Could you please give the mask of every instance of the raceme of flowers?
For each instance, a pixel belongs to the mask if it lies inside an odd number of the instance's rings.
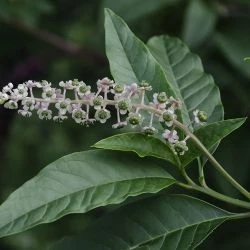
[[[59,122],[66,120],[70,116],[76,123],[88,126],[96,121],[104,123],[111,117],[111,113],[108,107],[115,106],[117,121],[112,127],[119,128],[129,125],[133,127],[140,126],[145,134],[152,135],[158,132],[153,125],[154,120],[156,119],[167,127],[162,136],[172,147],[176,154],[183,155],[188,149],[186,142],[188,137],[180,141],[174,123],[177,118],[176,111],[181,108],[182,102],[168,95],[164,92],[154,93],[152,102],[146,103],[145,92],[153,89],[147,82],[143,81],[140,83],[124,84],[116,83],[106,77],[96,82],[97,87],[97,91],[93,92],[90,85],[76,79],[67,81],[61,81],[59,84],[60,88],[53,88],[50,82],[44,80],[40,82],[30,80],[16,87],[11,83],[4,87],[0,93],[0,104],[3,104],[6,109],[18,109],[18,113],[26,117],[30,117],[32,112],[36,112],[39,118],[48,120],[52,119]],[[193,123],[202,124],[206,122],[207,116],[205,112],[196,109],[193,113]],[[144,116],[142,111],[146,111],[151,115],[147,125],[144,121]],[[91,118],[91,107],[96,111]],[[34,96],[40,94],[40,99]]]

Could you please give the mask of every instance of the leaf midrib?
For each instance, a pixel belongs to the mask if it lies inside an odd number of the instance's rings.
[[[206,220],[201,222],[196,222],[198,223],[191,224],[185,227],[182,227],[178,229],[171,231],[169,231],[166,233],[159,234],[159,235],[143,242],[138,245],[131,247],[133,248],[127,248],[123,250],[136,250],[136,248],[141,247],[139,246],[144,245],[151,242],[151,241],[156,240],[160,238],[165,237],[169,234],[175,233],[179,231],[182,231],[191,227],[204,223],[217,221],[218,219],[218,221],[223,220],[221,221],[229,219],[229,216],[224,216],[222,217],[210,220]]]
[[[85,192],[93,188],[101,188],[102,186],[109,185],[113,185],[111,184],[118,185],[119,183],[126,182],[133,182],[139,180],[145,180],[145,178],[140,177],[140,178],[121,180],[117,182],[110,182],[104,183],[100,185],[94,186],[90,186],[87,188],[83,190],[79,190],[62,196],[61,197],[54,200],[52,200],[45,204],[38,206],[35,208],[24,214],[22,214],[10,222],[4,225],[0,228],[0,230],[5,227],[17,220],[21,219],[21,218],[30,214],[39,209],[52,203],[57,202],[62,199],[67,198],[65,197],[75,195],[78,193]],[[65,213],[59,213],[58,216],[51,220],[45,221],[41,223],[42,222],[37,221],[36,223],[28,225],[28,226],[24,228],[27,229],[37,225],[38,224],[42,224],[55,221],[65,215]],[[150,193],[155,193],[173,184],[174,184],[175,180],[170,178],[171,177],[162,178],[164,177],[150,177],[146,179],[156,179],[169,180],[173,181],[169,184],[155,191],[147,192]],[[122,199],[120,200],[124,201],[126,198],[131,197],[138,195],[137,193],[132,193],[134,194],[128,195]],[[109,204],[107,203],[101,203],[102,205],[100,206],[104,206]],[[17,233],[15,232],[14,232],[10,234],[4,234],[7,235],[11,235]],[[116,204],[121,202],[118,201],[111,204]],[[77,213],[73,211],[66,214]],[[90,211],[91,209],[87,210],[83,211],[85,212]],[[91,208],[93,209],[96,207],[94,206]],[[84,213],[82,212],[77,212],[80,213]],[[13,199],[16,200],[18,199]],[[20,231],[19,229],[18,232]]]

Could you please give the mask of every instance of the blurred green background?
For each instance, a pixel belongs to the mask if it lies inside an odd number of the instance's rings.
[[[0,0],[0,89],[9,82],[17,84],[30,79],[35,80],[46,79],[56,84],[61,80],[78,78],[93,86],[98,78],[110,75],[104,47],[103,8],[108,7],[124,18],[136,35],[146,42],[151,36],[165,34],[180,37],[202,58],[205,70],[213,75],[220,88],[225,111],[225,118],[249,116],[250,112],[250,63],[244,62],[243,58],[250,55],[250,0],[101,0],[70,0]],[[106,126],[99,125],[89,128],[79,126],[70,121],[60,124],[49,121],[41,121],[35,116],[29,119],[18,116],[17,112],[7,111],[0,107],[0,171],[0,202],[2,203],[10,193],[34,175],[49,163],[66,154],[87,149],[95,142],[114,133],[110,128],[110,123]],[[86,215],[70,215],[52,224],[42,225],[26,232],[2,239],[0,243],[0,250],[22,250],[45,249],[63,236],[77,233],[93,219],[101,215],[104,210],[98,210]],[[225,168],[250,190],[250,137],[249,120],[243,127],[228,138],[224,140],[217,151],[216,156]],[[218,249],[223,250],[250,249],[250,220],[227,223],[219,228],[199,249]],[[210,170],[209,164],[206,169],[209,184],[222,192],[238,197],[237,193]],[[231,211],[236,211],[235,208],[210,200],[214,203]]]

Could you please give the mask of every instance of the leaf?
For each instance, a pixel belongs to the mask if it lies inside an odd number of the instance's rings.
[[[212,76],[205,73],[200,59],[197,55],[193,54],[183,42],[177,38],[172,38],[168,36],[160,36],[158,37],[154,37],[149,40],[148,45],[149,49],[165,71],[165,75],[169,84],[179,90],[177,93],[177,97],[181,99],[183,103],[182,113],[184,111],[186,120],[183,120],[184,124],[190,125],[190,117],[194,117],[192,113],[196,108],[204,111],[209,115],[208,123],[222,120],[224,115],[223,107],[220,96],[219,89],[215,84]]]
[[[150,136],[145,135],[141,133],[123,133],[125,134],[120,134],[101,140],[92,146],[98,148],[107,149],[125,151],[132,151],[138,154],[140,157],[151,156],[169,161],[170,162],[175,165],[179,165],[178,162],[178,158],[173,152],[171,148],[165,143],[160,140]]]
[[[98,207],[113,204],[117,204],[123,202],[127,197],[139,195],[145,193],[155,193],[173,184],[175,181],[165,170],[157,165],[150,159],[144,160],[127,153],[119,154],[112,152],[98,150],[72,154],[64,157],[50,164],[35,177],[14,192],[10,196],[0,207],[0,235],[1,237],[24,231],[39,224],[52,222],[67,214],[74,213],[84,213]]]
[[[216,122],[202,127],[194,132],[196,136],[202,143],[207,149],[210,149],[215,145],[222,139],[231,133],[242,125],[246,120],[246,118],[238,118],[236,119],[232,119]],[[187,165],[194,159],[202,154],[201,150],[190,140],[188,140],[187,145],[189,149],[185,155],[180,159],[183,167]]]
[[[201,243],[219,225],[233,216],[232,214],[218,208],[203,201],[188,196],[180,195],[167,195],[169,196],[153,197],[123,207],[105,217],[98,220],[89,227],[85,229],[81,235],[63,241],[56,246],[53,250],[76,250],[80,249],[103,250],[176,250],[189,250],[193,249]]]
[[[218,13],[214,5],[205,1],[201,0],[191,0],[193,1],[189,1],[189,6],[188,6],[184,21],[183,39],[191,48],[196,47],[203,43],[213,31],[215,27],[218,16]]]
[[[124,19],[129,22],[135,21],[144,17],[163,8],[165,6],[173,5],[181,1],[179,0],[159,0],[155,1],[149,0],[125,0],[127,1],[121,0],[105,0],[102,5],[105,8],[109,8],[113,10],[116,13],[123,16]],[[139,6],[139,8],[135,8],[135,6]]]
[[[114,78],[116,82],[124,83],[128,84],[136,82],[136,83],[140,82],[144,80],[148,81],[154,88],[154,92],[164,91],[168,91],[169,93],[175,95],[171,87],[167,82],[165,77],[164,72],[151,54],[147,48],[132,32],[124,21],[110,10],[105,8],[105,27],[106,49],[106,53],[109,61],[111,73]]]

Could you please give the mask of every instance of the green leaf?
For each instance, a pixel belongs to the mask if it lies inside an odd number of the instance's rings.
[[[0,235],[1,237],[24,231],[39,224],[52,222],[67,214],[74,213],[84,213],[98,207],[113,204],[117,204],[123,202],[127,197],[139,195],[145,193],[155,193],[173,184],[175,181],[165,170],[157,165],[150,159],[144,160],[127,153],[118,154],[113,152],[98,150],[72,154],[62,158],[49,165],[36,176],[14,192],[10,196],[0,207]]]
[[[173,5],[181,1],[179,0],[159,0],[155,1],[149,0],[125,0],[127,1],[121,0],[105,0],[102,5],[105,8],[109,8],[113,10],[116,13],[123,16],[124,19],[129,22],[138,20],[139,19],[159,10],[160,9],[166,6]],[[135,6],[139,6],[139,8],[135,8]]]
[[[154,56],[154,58],[147,48],[131,31],[123,20],[117,16],[110,10],[105,10],[106,51],[110,65],[111,72],[116,82],[129,83],[145,80],[151,83],[155,92],[165,91],[169,94],[182,100],[184,104],[180,113],[180,119],[186,125],[190,124],[190,117],[193,111],[198,108],[207,112],[209,116],[209,122],[221,120],[223,117],[223,109],[218,88],[214,83],[213,78],[209,75],[205,74],[199,57],[191,53],[187,47],[178,39],[166,36],[154,37],[147,44]]]
[[[201,0],[192,0],[191,2],[190,0],[187,10],[184,21],[183,39],[191,48],[196,47],[203,43],[213,31],[215,27],[218,15],[218,13],[214,5],[208,2]]]
[[[110,65],[110,69],[113,76],[116,82],[124,83],[128,84],[136,82],[136,83],[140,82],[144,80],[148,81],[153,87],[155,92],[164,91],[174,95],[172,88],[167,82],[164,72],[149,51],[142,41],[139,40],[132,32],[124,21],[110,10],[105,8],[105,28],[106,48],[106,52]]]
[[[124,151],[132,151],[138,154],[140,157],[151,156],[169,161],[170,162],[175,165],[178,165],[178,158],[173,152],[171,148],[167,144],[160,140],[156,138],[139,133],[125,133],[123,134],[119,134],[102,140],[96,143],[94,147],[98,148],[115,150]]]
[[[222,139],[240,127],[246,120],[246,118],[239,118],[235,119],[232,119],[216,122],[202,127],[194,132],[196,136],[203,144],[207,149],[210,149],[215,145]],[[190,140],[188,140],[187,145],[189,149],[186,154],[181,157],[180,159],[183,167],[187,165],[194,159],[201,155],[202,153],[198,147]]]
[[[177,95],[176,96],[182,100],[183,104],[182,111],[184,119],[183,123],[190,126],[190,117],[194,117],[192,112],[196,109],[204,110],[209,116],[208,123],[222,120],[224,115],[223,107],[221,101],[219,90],[215,84],[212,76],[205,73],[200,59],[197,55],[193,54],[183,42],[177,38],[172,38],[168,36],[160,36],[158,37],[154,37],[149,40],[148,45],[149,49],[165,71],[166,78],[168,83],[175,87]]]
[[[233,66],[246,77],[250,78],[250,75],[249,64],[245,63],[243,59],[247,56],[249,55],[249,50],[250,52],[249,45],[250,35],[249,31],[249,27],[248,25],[245,33],[244,30],[239,31],[236,26],[234,29],[227,30],[216,34],[216,38],[215,41],[217,46]]]
[[[205,202],[194,198],[182,195],[167,195],[169,196],[153,197],[123,207],[105,217],[98,220],[77,237],[62,241],[53,250],[76,250],[80,249],[103,250],[154,250],[189,250],[193,249],[197,246],[217,227],[226,220],[234,216],[227,212]]]

